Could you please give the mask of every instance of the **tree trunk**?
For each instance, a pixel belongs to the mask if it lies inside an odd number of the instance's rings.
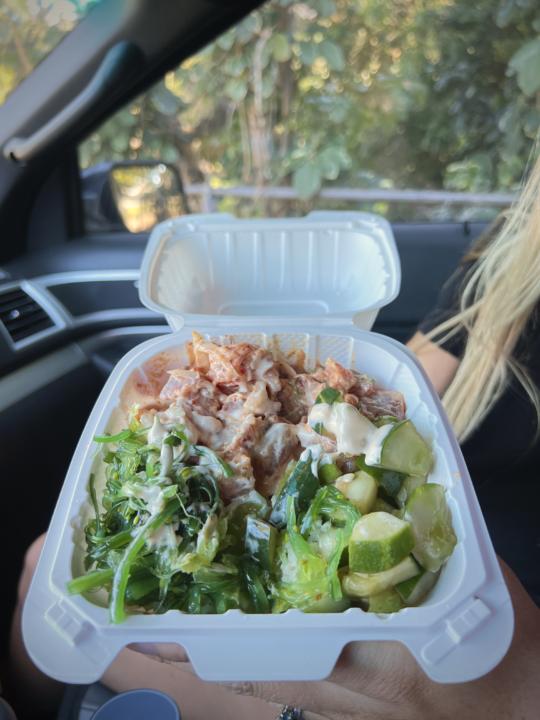
[[[262,83],[263,79],[263,71],[262,54],[266,43],[271,35],[271,29],[264,29],[256,43],[253,56],[252,77],[253,101],[247,106],[247,116],[250,139],[251,155],[253,166],[255,185],[260,189],[266,184],[267,172],[270,162],[270,142],[265,113]],[[258,204],[264,213],[266,211],[266,199],[260,198]]]
[[[283,125],[284,129],[283,133],[279,137],[279,157],[284,158],[289,151],[290,137],[290,130],[289,126],[292,100],[294,91],[296,90],[295,78],[289,60],[279,64],[279,88],[281,89],[278,116],[278,121]],[[292,40],[293,24],[293,16],[288,7],[280,7],[277,26],[278,30],[287,36],[290,43]]]
[[[250,134],[246,103],[240,103],[238,107],[241,140],[242,156],[242,179],[245,184],[250,184],[253,167],[250,142]]]
[[[33,65],[29,58],[16,25],[13,21],[10,21],[12,31],[12,35],[16,53],[24,75],[25,76],[29,75],[33,69]]]

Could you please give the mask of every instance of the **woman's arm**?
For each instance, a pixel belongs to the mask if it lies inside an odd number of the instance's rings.
[[[153,688],[169,694],[179,705],[184,720],[251,720],[276,720],[281,706],[254,698],[231,694],[218,684],[204,682],[194,675],[188,662],[177,662],[172,665],[159,662],[125,647],[120,653],[105,673],[101,681],[116,693],[138,688]],[[17,695],[17,707],[25,717],[41,717],[54,712],[60,701],[64,686],[46,676],[33,665],[24,647],[21,631],[22,607],[44,543],[45,535],[41,535],[32,545],[26,554],[24,566],[19,585],[18,602],[13,621],[11,640],[11,671],[14,689]],[[171,646],[175,659],[187,659],[178,646]],[[235,653],[235,648],[231,646],[231,653]]]
[[[22,638],[21,624],[22,616],[22,607],[28,591],[45,539],[45,535],[41,535],[32,544],[25,554],[24,563],[18,586],[18,599],[13,618],[11,632],[9,668],[11,690],[14,696],[14,705],[19,715],[26,718],[35,718],[52,715],[59,706],[64,688],[62,684],[46,676],[31,661],[26,651]]]
[[[442,348],[430,341],[426,337],[422,332],[418,331],[407,344],[410,350],[415,354],[435,389],[440,396],[442,396],[452,380],[459,366],[459,360],[454,356]]]

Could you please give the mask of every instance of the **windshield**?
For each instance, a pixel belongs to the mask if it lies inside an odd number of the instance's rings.
[[[374,211],[393,221],[489,221],[513,201],[540,125],[540,5],[537,1],[526,5],[488,2],[472,3],[468,0],[406,0],[271,0],[181,65],[103,124],[79,148],[85,188],[99,163],[155,161],[174,164],[181,176],[191,212],[231,212],[236,215],[289,216],[320,209]],[[132,197],[128,226],[138,233],[148,220],[147,205],[136,218]]]
[[[9,95],[34,68],[78,23],[98,0],[4,0],[0,5],[0,106],[4,103]]]

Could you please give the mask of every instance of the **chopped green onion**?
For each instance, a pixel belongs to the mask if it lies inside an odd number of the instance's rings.
[[[332,404],[336,402],[342,402],[343,400],[341,393],[337,390],[331,387],[325,387],[319,394],[315,400],[315,404],[325,403],[328,404]]]

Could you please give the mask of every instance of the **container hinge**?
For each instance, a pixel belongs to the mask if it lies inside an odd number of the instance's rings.
[[[46,620],[71,646],[75,647],[94,664],[98,666],[103,663],[103,658],[110,655],[110,650],[106,648],[95,634],[95,628],[91,623],[74,616],[74,608],[60,600],[49,608],[45,615]]]
[[[456,615],[445,622],[445,630],[427,644],[422,650],[422,656],[427,663],[434,664],[438,663],[466,638],[474,632],[491,615],[491,611],[487,605],[481,600],[477,598],[472,600],[469,604]]]
[[[87,623],[74,616],[72,608],[59,601],[49,608],[45,615],[46,619],[69,643],[73,645],[77,642],[88,632],[89,628]]]

